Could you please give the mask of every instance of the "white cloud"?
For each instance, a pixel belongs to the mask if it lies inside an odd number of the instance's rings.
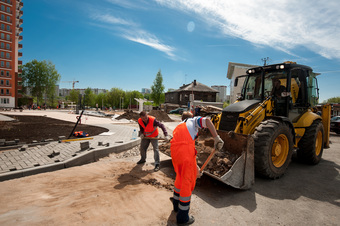
[[[131,41],[145,45],[165,53],[172,59],[175,61],[176,57],[174,53],[175,49],[172,47],[168,45],[163,44],[157,37],[143,30],[135,30],[132,32],[128,31],[124,34],[122,36],[127,39]]]
[[[148,46],[164,53],[172,60],[176,60],[178,59],[174,53],[175,48],[165,44],[158,38],[154,35],[140,28],[140,26],[132,21],[121,18],[113,15],[114,12],[108,11],[104,13],[96,10],[91,10],[90,16],[92,20],[96,21],[101,23],[90,23],[92,26],[96,26],[107,30],[111,32],[114,31],[119,31],[115,35],[119,35],[128,40]],[[116,0],[107,0],[112,3]]]
[[[283,0],[279,1],[251,0],[226,1],[218,0],[155,0],[157,3],[170,8],[196,14],[210,25],[217,28],[225,35],[241,38],[257,45],[264,45],[289,52],[293,52],[295,47],[302,46],[327,58],[340,58],[340,43],[338,37],[340,37],[340,9],[338,0]]]

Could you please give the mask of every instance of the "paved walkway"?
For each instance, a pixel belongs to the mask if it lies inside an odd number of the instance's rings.
[[[117,120],[113,120],[109,118],[100,118],[92,116],[87,116],[83,115],[82,119],[82,123],[104,127],[110,130],[109,132],[95,136],[91,140],[73,141],[67,143],[55,141],[48,143],[33,146],[29,145],[18,146],[12,149],[0,152],[0,181],[22,177],[39,173],[47,172],[80,165],[96,161],[100,158],[107,156],[111,153],[125,151],[139,144],[141,139],[131,140],[133,130],[137,128],[137,123],[130,122],[123,120],[125,124]],[[0,122],[1,121],[11,120],[2,114],[11,115],[38,115],[50,117],[73,122],[76,123],[76,114],[71,114],[66,111],[34,111],[25,110],[22,112],[0,112]]]

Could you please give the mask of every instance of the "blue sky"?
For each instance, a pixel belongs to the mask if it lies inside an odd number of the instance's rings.
[[[288,60],[311,66],[315,72],[323,73],[319,76],[320,101],[340,95],[340,2],[336,0],[283,0],[279,1],[245,0],[113,0],[23,0],[23,40],[22,59],[24,64],[34,59],[52,61],[61,76],[60,88],[71,88],[72,84],[62,82],[77,80],[75,88],[98,88],[109,89],[116,87],[128,91],[151,87],[158,71],[161,70],[166,91],[170,88],[178,89],[182,84],[191,82],[195,79],[199,82],[209,86],[216,85],[229,85],[230,81],[226,77],[229,62],[259,65],[263,65],[262,58],[270,57],[269,63],[280,63]]]

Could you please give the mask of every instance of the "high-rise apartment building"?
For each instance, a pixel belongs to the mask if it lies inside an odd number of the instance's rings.
[[[21,26],[24,21],[20,18],[23,14],[22,8],[24,4],[19,0],[0,0],[0,108],[11,108],[18,107],[18,100],[21,96],[22,83],[21,74],[21,69],[19,70],[18,66],[22,65],[22,61],[17,60],[23,55],[19,50],[22,49],[22,44],[18,43],[23,40],[20,34],[23,30]]]

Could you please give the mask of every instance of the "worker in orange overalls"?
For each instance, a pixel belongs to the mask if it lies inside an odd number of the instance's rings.
[[[200,176],[199,171],[199,167],[197,166],[196,159],[195,141],[199,129],[204,128],[208,128],[214,139],[214,146],[216,150],[220,150],[223,146],[224,142],[218,135],[214,126],[210,119],[206,117],[193,117],[192,113],[188,112],[184,112],[182,115],[182,122],[177,126],[173,132],[173,136],[170,147],[173,166],[176,173],[176,177],[174,187],[174,192],[172,200],[174,209],[177,214],[176,219],[178,224],[192,224],[194,221],[194,217],[189,215],[191,195],[196,183],[196,178]]]
[[[151,138],[157,138],[158,136],[158,128],[159,126],[162,130],[166,141],[169,141],[170,137],[169,137],[165,127],[162,123],[158,121],[152,116],[148,116],[146,112],[142,111],[141,113],[140,111],[140,117],[138,120],[139,125],[140,129],[140,136],[142,140],[141,139],[140,149],[141,159],[136,163],[138,164],[142,164],[146,162],[146,153],[150,143],[152,144],[154,153],[155,166],[154,171],[158,171],[160,168],[160,160],[159,155],[158,140],[156,139],[147,139],[148,137]]]

